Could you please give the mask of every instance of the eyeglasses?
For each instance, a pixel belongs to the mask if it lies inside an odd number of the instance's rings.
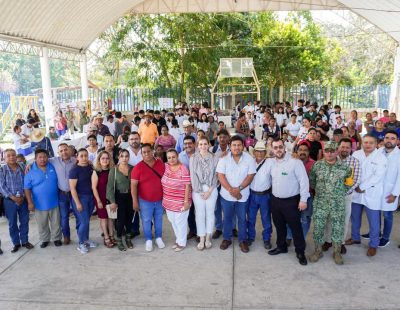
[[[277,146],[273,147],[274,150],[283,149],[284,149],[284,146],[280,145],[281,146]]]

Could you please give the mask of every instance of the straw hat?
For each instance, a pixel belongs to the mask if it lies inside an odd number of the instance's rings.
[[[34,128],[30,135],[30,140],[33,142],[38,142],[42,141],[45,136],[45,135],[44,131],[38,128]]]
[[[254,149],[254,151],[266,151],[266,149],[265,145],[263,141],[258,141],[255,146]]]
[[[182,126],[183,128],[188,127],[194,125],[188,120],[184,120],[182,124]]]

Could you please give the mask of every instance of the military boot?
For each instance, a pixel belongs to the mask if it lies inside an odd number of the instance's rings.
[[[317,262],[322,256],[323,258],[323,255],[322,246],[320,245],[315,245],[315,250],[313,254],[309,257],[310,262]]]
[[[117,242],[117,246],[120,251],[126,251],[126,248],[123,242],[122,238],[118,237],[116,239]]]
[[[134,247],[132,242],[133,236],[133,234],[129,233],[127,233],[125,238],[126,244],[129,249],[133,249],[133,247]]]
[[[335,244],[334,245],[333,258],[336,264],[339,265],[343,265],[343,259],[341,253],[341,245]]]

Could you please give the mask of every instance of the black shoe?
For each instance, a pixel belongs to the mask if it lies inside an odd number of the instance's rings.
[[[340,251],[342,255],[346,254],[347,252],[347,250],[344,244],[342,244],[341,247],[341,251]]]
[[[57,247],[62,246],[62,244],[61,240],[56,240],[55,242],[54,240],[54,245]]]
[[[22,244],[22,247],[24,247],[28,249],[33,249],[34,247],[31,243],[27,242],[27,243]]]
[[[268,250],[272,248],[272,246],[270,242],[270,240],[264,240],[264,248]]]
[[[49,242],[43,242],[40,244],[40,248],[46,248],[49,244]]]
[[[140,233],[138,230],[137,232],[133,232],[132,234],[132,238],[134,238],[140,235]]]
[[[269,255],[277,255],[281,254],[288,253],[288,250],[286,249],[281,249],[277,247],[277,248],[274,249],[269,251],[268,252]]]
[[[254,241],[254,239],[248,239],[247,242],[248,246],[251,246]]]
[[[213,233],[212,238],[213,239],[217,239],[222,235],[222,231],[221,230],[217,230]]]
[[[4,254],[3,253],[2,249],[0,247],[0,255]]]
[[[233,229],[232,232],[233,237],[237,238],[238,236],[238,231],[235,229]]]
[[[368,239],[366,240],[370,239],[369,234],[370,233],[365,233],[367,234],[363,234],[360,236],[364,239]]]
[[[196,233],[195,233],[191,231],[190,231],[187,236],[187,240],[189,240],[195,237],[196,237]]]
[[[19,243],[18,245],[14,245],[11,251],[11,253],[16,253],[19,249],[21,246]]]
[[[307,265],[307,260],[303,252],[302,254],[298,253],[297,253],[296,256],[297,257],[300,264],[303,265]]]

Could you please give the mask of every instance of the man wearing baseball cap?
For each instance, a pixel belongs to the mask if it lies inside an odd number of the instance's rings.
[[[182,124],[183,129],[184,133],[182,133],[179,137],[175,149],[176,147],[177,152],[180,153],[183,151],[184,151],[184,138],[187,136],[192,136],[196,141],[197,137],[197,136],[194,130],[193,124],[188,120],[184,120]]]
[[[332,241],[334,248],[333,258],[336,264],[343,265],[343,260],[341,254],[341,247],[343,240],[343,235],[345,220],[345,197],[347,192],[351,186],[346,185],[345,180],[351,176],[352,172],[350,167],[337,158],[338,153],[337,149],[338,147],[336,142],[330,141],[325,143],[324,148],[324,159],[316,162],[311,169],[310,176],[310,185],[315,191],[315,195],[313,203],[313,212],[314,230],[313,237],[315,244],[315,251],[309,258],[311,262],[317,262],[323,255],[322,246],[325,240],[324,238],[325,228],[328,218],[331,218],[332,232]]]

